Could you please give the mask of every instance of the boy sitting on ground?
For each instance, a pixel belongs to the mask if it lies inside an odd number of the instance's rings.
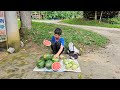
[[[54,32],[54,36],[52,36],[51,43],[52,43],[51,46],[52,52],[54,55],[55,53],[54,58],[59,58],[59,56],[63,53],[64,49],[65,42],[64,38],[61,37],[62,31],[60,28],[56,28]]]

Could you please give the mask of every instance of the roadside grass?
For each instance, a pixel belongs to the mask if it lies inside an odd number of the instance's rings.
[[[120,21],[118,20],[116,20],[116,18],[111,19],[116,22],[113,24],[106,23],[104,22],[100,22],[99,24],[99,21],[91,20],[87,20],[78,18],[74,18],[72,19],[67,19],[60,21],[62,22],[70,24],[81,25],[95,26],[105,27],[112,28],[120,28]]]
[[[18,29],[20,29],[20,25],[21,25],[19,18],[18,20]]]
[[[62,32],[62,36],[65,40],[65,46],[67,47],[69,42],[73,42],[74,43],[76,47],[80,48],[82,44],[83,46],[86,45],[92,47],[92,46],[96,47],[100,47],[104,46],[107,42],[107,38],[98,34],[97,33],[86,30],[80,28],[76,28],[62,25],[58,25],[45,23],[36,22],[32,22],[32,29],[30,31],[26,31],[26,36],[28,36],[28,38],[31,38],[33,42],[37,43],[39,46],[43,44],[44,43],[42,43],[44,39],[46,39],[50,40],[51,38],[54,34],[54,31],[56,27],[61,28],[63,33]],[[20,25],[20,22],[18,21],[19,23],[18,24]]]

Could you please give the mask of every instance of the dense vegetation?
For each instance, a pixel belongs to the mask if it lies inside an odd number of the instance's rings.
[[[115,18],[103,19],[102,18],[102,22],[99,22],[99,20],[90,20],[77,18],[71,19],[66,19],[61,22],[64,22],[69,24],[82,25],[95,26],[107,27],[112,28],[120,28],[120,18],[118,17]]]
[[[36,12],[37,13],[41,13],[43,15],[43,19],[68,19],[73,18],[82,17],[83,12],[81,11],[39,11],[41,12],[37,11],[33,11],[33,13]]]
[[[83,11],[83,14],[84,18],[89,19],[94,19],[95,17],[95,13],[98,20],[99,18],[100,20],[100,16],[103,18],[112,18],[116,16],[118,16],[119,12],[120,11]]]

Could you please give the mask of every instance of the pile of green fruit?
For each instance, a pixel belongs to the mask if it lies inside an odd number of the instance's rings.
[[[53,55],[54,54],[44,54],[44,55],[40,57],[40,58],[37,62],[36,66],[39,68],[43,68],[46,67],[47,69],[51,69],[52,64],[55,62],[59,62],[59,59],[58,58],[54,58]]]
[[[78,65],[74,60],[68,59],[64,59],[63,62],[65,66],[65,67],[68,71],[70,69],[75,70],[79,67],[79,63]]]

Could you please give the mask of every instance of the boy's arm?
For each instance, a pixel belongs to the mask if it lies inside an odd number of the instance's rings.
[[[64,46],[61,45],[59,51],[58,50],[57,54],[54,55],[54,58],[58,58],[63,49]]]
[[[61,44],[59,51],[57,53],[58,57],[59,56],[63,49],[63,46]]]
[[[62,39],[60,48],[56,55],[55,56],[55,57],[59,57],[59,56],[62,51],[64,47],[64,42],[65,44],[64,39]]]

